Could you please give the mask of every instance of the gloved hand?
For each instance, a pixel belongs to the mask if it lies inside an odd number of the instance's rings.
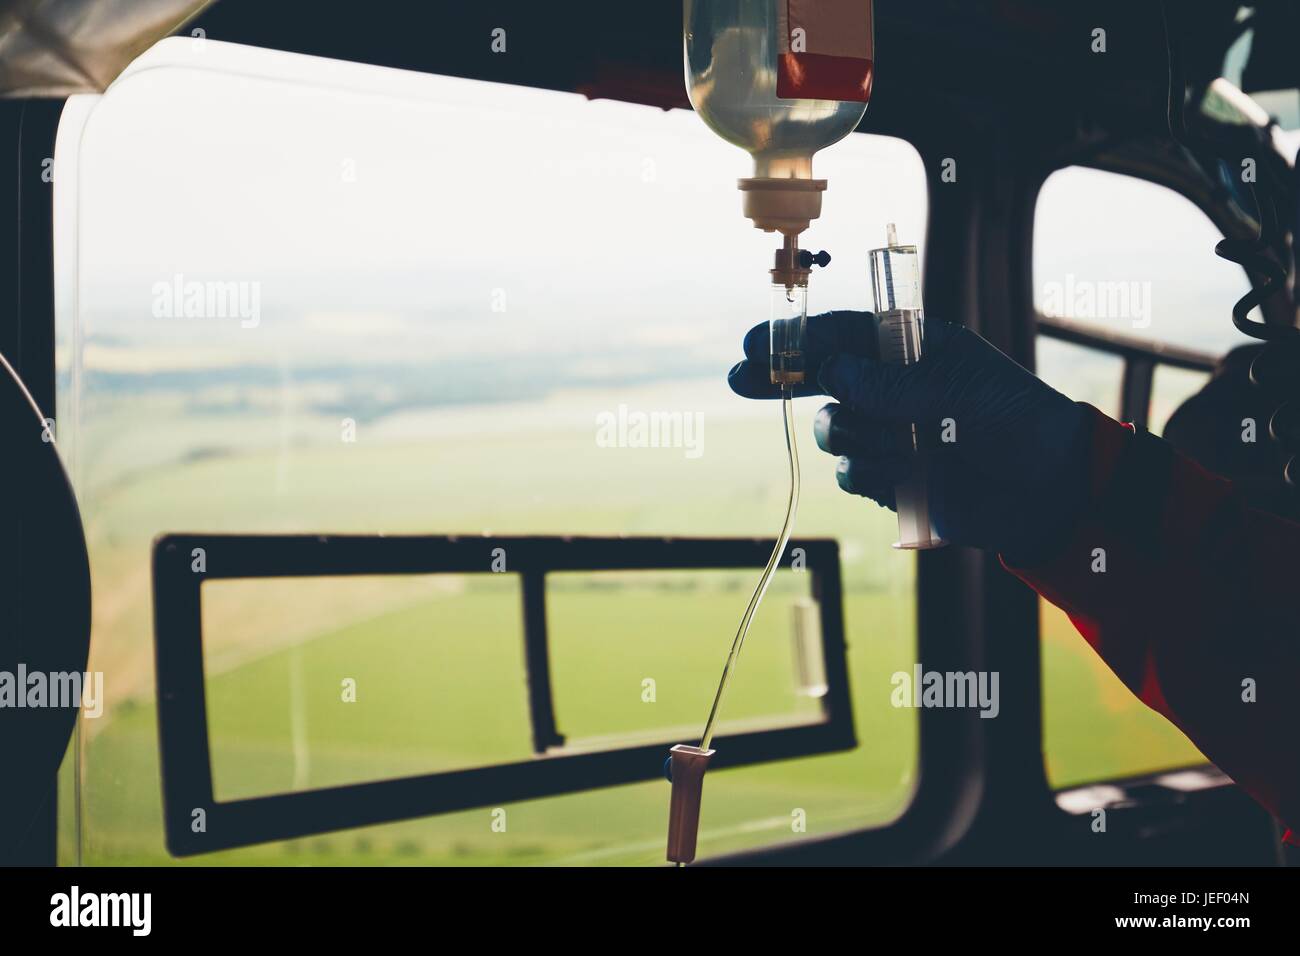
[[[929,459],[927,479],[932,521],[940,535],[955,544],[994,549],[1015,564],[1027,565],[1043,559],[1063,540],[1086,503],[1089,484],[1089,407],[1071,401],[1008,358],[978,335],[962,327],[933,320],[926,322],[923,358],[909,367],[879,363],[874,315],[861,312],[834,312],[808,318],[806,333],[807,367],[816,378],[796,387],[796,395],[826,394],[840,400],[820,410],[814,428],[819,448],[840,458],[836,475],[840,487],[894,510],[894,487],[917,467],[909,424],[916,423],[918,440]],[[744,342],[746,359],[733,367],[727,379],[735,393],[748,398],[779,398],[781,390],[769,380],[768,327],[765,322],[749,331]]]

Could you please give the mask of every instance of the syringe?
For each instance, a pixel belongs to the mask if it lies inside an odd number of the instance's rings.
[[[895,225],[891,223],[887,229],[887,246],[869,252],[880,358],[882,362],[897,364],[913,364],[921,358],[924,338],[924,320],[918,251],[914,245],[903,246],[898,243]],[[895,486],[895,500],[900,538],[893,547],[903,549],[929,549],[946,545],[931,525],[927,490],[926,459],[920,448],[916,426],[912,424],[909,432],[916,460],[912,476]]]

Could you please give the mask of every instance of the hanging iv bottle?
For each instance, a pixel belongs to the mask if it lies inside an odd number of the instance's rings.
[[[688,95],[698,115],[721,138],[749,152],[753,159],[753,177],[739,180],[744,213],[758,228],[784,236],[772,270],[771,381],[788,389],[804,380],[803,347],[809,265],[825,264],[829,257],[811,257],[799,249],[797,238],[819,214],[826,181],[812,178],[813,153],[844,138],[856,128],[865,112],[874,76],[872,0],[684,0],[684,57]]]
[[[746,214],[759,228],[797,237],[819,213],[826,181],[813,179],[812,154],[844,138],[857,127],[865,112],[874,74],[872,0],[684,0],[684,52],[688,95],[696,112],[719,137],[749,152],[754,162],[752,178],[740,180]]]

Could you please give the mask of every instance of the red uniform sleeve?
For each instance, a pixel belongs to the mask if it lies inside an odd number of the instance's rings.
[[[1294,588],[1300,587],[1300,525],[1244,506],[1226,480],[1209,473],[1156,438],[1139,434],[1094,410],[1090,504],[1063,548],[1047,561],[1032,567],[1004,566],[1069,615],[1084,638],[1135,695],[1178,727],[1208,758],[1294,832],[1300,832],[1300,763],[1295,740],[1300,724],[1300,624]]]

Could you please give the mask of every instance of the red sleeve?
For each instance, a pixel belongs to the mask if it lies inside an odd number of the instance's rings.
[[[1226,480],[1209,473],[1153,437],[1141,435],[1094,410],[1091,501],[1062,551],[1033,568],[1003,565],[1068,614],[1084,638],[1135,695],[1178,727],[1207,757],[1293,831],[1300,831],[1300,762],[1294,739],[1300,724],[1300,628],[1295,611],[1300,561],[1300,525],[1243,506]],[[1145,455],[1148,467],[1133,463]]]

